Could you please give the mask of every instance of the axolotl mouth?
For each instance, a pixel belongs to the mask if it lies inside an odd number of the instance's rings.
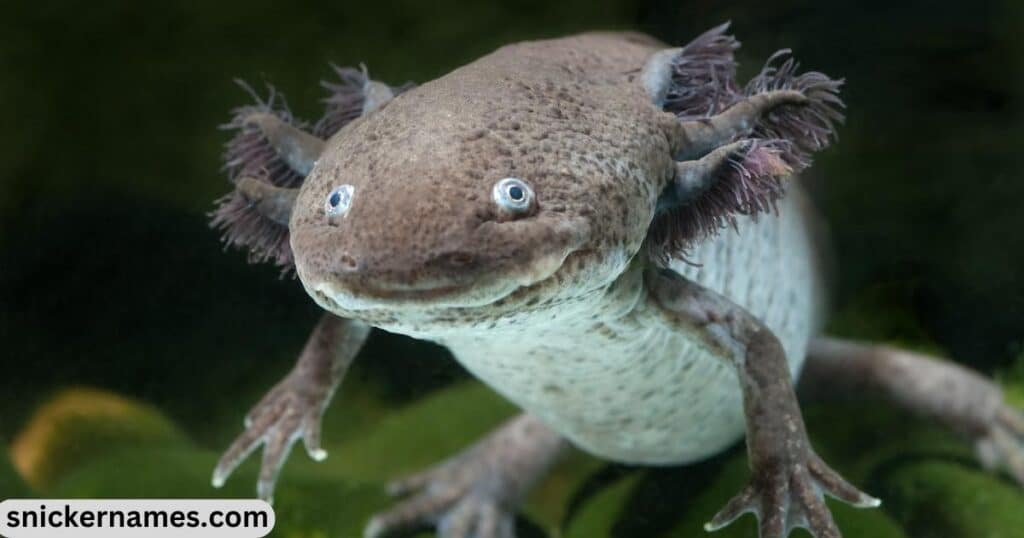
[[[347,287],[342,283],[323,281],[313,285],[313,296],[326,308],[333,311],[354,311],[387,308],[419,307],[428,308],[469,308],[486,306],[501,300],[524,288],[528,288],[550,278],[564,263],[552,256],[531,276],[483,275],[474,282],[459,285],[415,286],[388,287],[384,285],[365,284],[355,288]]]
[[[352,253],[356,249],[350,244],[347,249],[338,250],[338,245],[306,240],[301,233],[292,237],[299,276],[310,295],[325,309],[343,315],[369,310],[472,308],[487,306],[548,280],[565,267],[567,258],[581,252],[590,236],[590,226],[584,219],[568,219],[563,215],[538,215],[533,218],[507,222],[483,222],[472,233],[458,239],[456,248],[445,248],[424,257],[411,256],[399,246],[378,246],[374,251],[388,250],[399,253],[392,257],[374,256],[364,258]]]

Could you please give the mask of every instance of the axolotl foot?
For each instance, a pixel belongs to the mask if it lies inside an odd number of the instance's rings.
[[[760,522],[760,538],[785,538],[795,528],[806,528],[817,538],[841,538],[840,533],[824,501],[825,494],[861,508],[872,508],[880,505],[880,501],[862,492],[845,480],[809,448],[800,458],[784,462],[777,462],[754,469],[754,475],[749,484],[724,507],[705,527],[708,532],[722,529],[744,513],[754,513]]]
[[[561,437],[535,418],[525,414],[511,420],[497,430],[463,452],[423,472],[400,479],[390,484],[387,490],[390,494],[407,498],[388,511],[375,515],[365,528],[364,537],[376,538],[398,532],[434,526],[441,538],[514,538],[515,513],[524,495],[557,459],[567,445]]]
[[[376,515],[370,520],[363,534],[368,538],[376,538],[397,531],[433,526],[437,527],[438,535],[447,538],[475,536],[482,538],[513,538],[516,504],[505,499],[502,493],[492,486],[498,483],[497,477],[486,472],[474,472],[471,464],[464,467],[447,462],[420,475],[414,475],[389,485],[389,493],[398,496],[410,495],[408,499],[387,511]]]
[[[362,323],[324,314],[311,335],[300,357],[292,371],[258,402],[245,417],[244,430],[224,453],[213,472],[212,483],[214,487],[220,487],[240,463],[262,445],[264,449],[257,487],[258,496],[270,503],[278,475],[294,444],[301,439],[310,457],[317,462],[327,458],[327,453],[321,446],[321,418],[347,367],[366,339],[370,329]]]
[[[213,473],[212,482],[215,487],[220,487],[237,466],[263,444],[264,450],[257,488],[259,498],[272,502],[273,490],[280,471],[294,443],[302,438],[310,458],[320,462],[328,455],[320,446],[321,419],[330,388],[294,373],[280,382],[252,409],[245,419],[245,430],[223,454]]]
[[[1004,403],[1000,405],[989,425],[989,429],[976,440],[976,450],[983,465],[990,469],[1004,468],[1009,471],[1019,485],[1024,487],[1024,413]]]

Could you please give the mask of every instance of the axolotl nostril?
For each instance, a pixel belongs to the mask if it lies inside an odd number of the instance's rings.
[[[225,156],[234,190],[221,200],[213,219],[228,241],[295,272],[308,294],[326,311],[293,369],[250,413],[245,430],[215,468],[213,482],[218,486],[253,449],[265,444],[257,493],[268,499],[290,445],[301,438],[313,459],[320,459],[320,416],[372,326],[444,344],[467,369],[524,411],[474,446],[429,470],[394,483],[391,491],[409,497],[368,523],[368,537],[435,523],[443,536],[512,537],[515,506],[570,445],[613,461],[641,464],[681,464],[708,458],[745,436],[753,478],[706,526],[713,531],[749,511],[759,518],[762,538],[779,538],[802,526],[819,538],[840,536],[822,497],[828,495],[863,508],[879,505],[823,462],[809,444],[792,380],[821,393],[872,391],[955,428],[978,445],[988,464],[1004,464],[1023,482],[1024,419],[1005,404],[996,385],[948,362],[880,346],[836,340],[818,335],[826,315],[820,226],[794,174],[810,165],[813,154],[829,146],[842,119],[841,82],[816,72],[802,72],[786,53],[773,55],[759,74],[743,85],[736,80],[734,54],[739,45],[722,25],[675,49],[636,33],[595,33],[509,45],[425,85],[393,87],[369,78],[365,69],[339,69],[323,119],[309,127],[272,99],[237,109],[228,127],[236,132]]]

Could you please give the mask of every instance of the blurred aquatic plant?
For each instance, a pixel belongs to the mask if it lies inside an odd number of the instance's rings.
[[[966,446],[944,431],[914,422],[882,405],[862,402],[849,405],[812,406],[806,415],[816,446],[854,480],[886,499],[882,511],[863,511],[834,506],[836,517],[849,536],[963,538],[1009,536],[999,532],[1024,525],[1024,512],[1010,508],[1024,503],[1024,495],[1008,481],[977,468]],[[81,388],[65,391],[43,404],[12,445],[12,453],[33,483],[33,495],[52,497],[249,497],[257,468],[255,462],[247,462],[222,491],[210,488],[208,475],[217,458],[214,450],[196,445],[159,411],[141,402],[102,391]],[[389,504],[383,489],[388,480],[417,467],[444,458],[515,411],[512,406],[481,384],[469,381],[444,389],[413,403],[394,406],[385,418],[327,446],[330,457],[321,464],[294,457],[274,499],[279,522],[273,536],[301,538],[324,536],[358,536],[369,515]],[[609,465],[578,452],[573,453],[529,499],[519,523],[522,537],[668,536],[681,538],[702,535],[701,525],[748,475],[741,447],[709,461],[683,467],[650,468]],[[752,519],[722,531],[725,538],[754,538]]]
[[[111,448],[161,446],[187,442],[182,432],[156,409],[137,401],[105,391],[89,388],[70,388],[60,392],[35,412],[10,446],[11,461],[25,481],[37,489],[43,489],[53,484],[56,479],[90,459],[108,453]]]

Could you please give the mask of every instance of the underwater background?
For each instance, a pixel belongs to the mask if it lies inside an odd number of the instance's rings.
[[[805,177],[832,229],[839,266],[831,333],[940,353],[999,378],[1016,404],[1024,404],[1024,3],[1015,0],[935,1],[673,1],[581,0],[502,2],[273,2],[262,0],[203,2],[4,1],[0,23],[0,334],[0,497],[240,497],[254,495],[257,458],[250,458],[220,491],[209,487],[210,474],[221,451],[241,432],[242,415],[292,366],[319,313],[297,282],[269,265],[247,266],[243,251],[224,252],[205,215],[229,186],[219,167],[229,109],[250,100],[232,79],[275,84],[300,118],[318,118],[330,61],[344,66],[365,62],[376,79],[394,83],[428,81],[505,43],[593,29],[634,29],[678,45],[727,19],[741,42],[741,74],[752,75],[771,52],[789,46],[807,68],[846,78],[848,118],[837,145],[819,156]],[[459,450],[515,410],[466,374],[440,347],[375,331],[324,419],[325,463],[315,464],[297,449],[283,471],[275,497],[278,537],[359,536],[368,515],[389,505],[382,488],[387,479],[424,467]],[[859,511],[831,503],[846,537],[1012,538],[1024,536],[1024,494],[1009,479],[980,471],[968,447],[950,434],[866,399],[846,405],[805,405],[809,431],[822,456],[855,483],[885,500],[882,510]],[[519,524],[520,536],[703,536],[701,526],[747,478],[744,450],[740,446],[700,466],[650,469],[611,465],[576,452],[530,497]],[[716,536],[754,537],[753,519],[748,517]]]

